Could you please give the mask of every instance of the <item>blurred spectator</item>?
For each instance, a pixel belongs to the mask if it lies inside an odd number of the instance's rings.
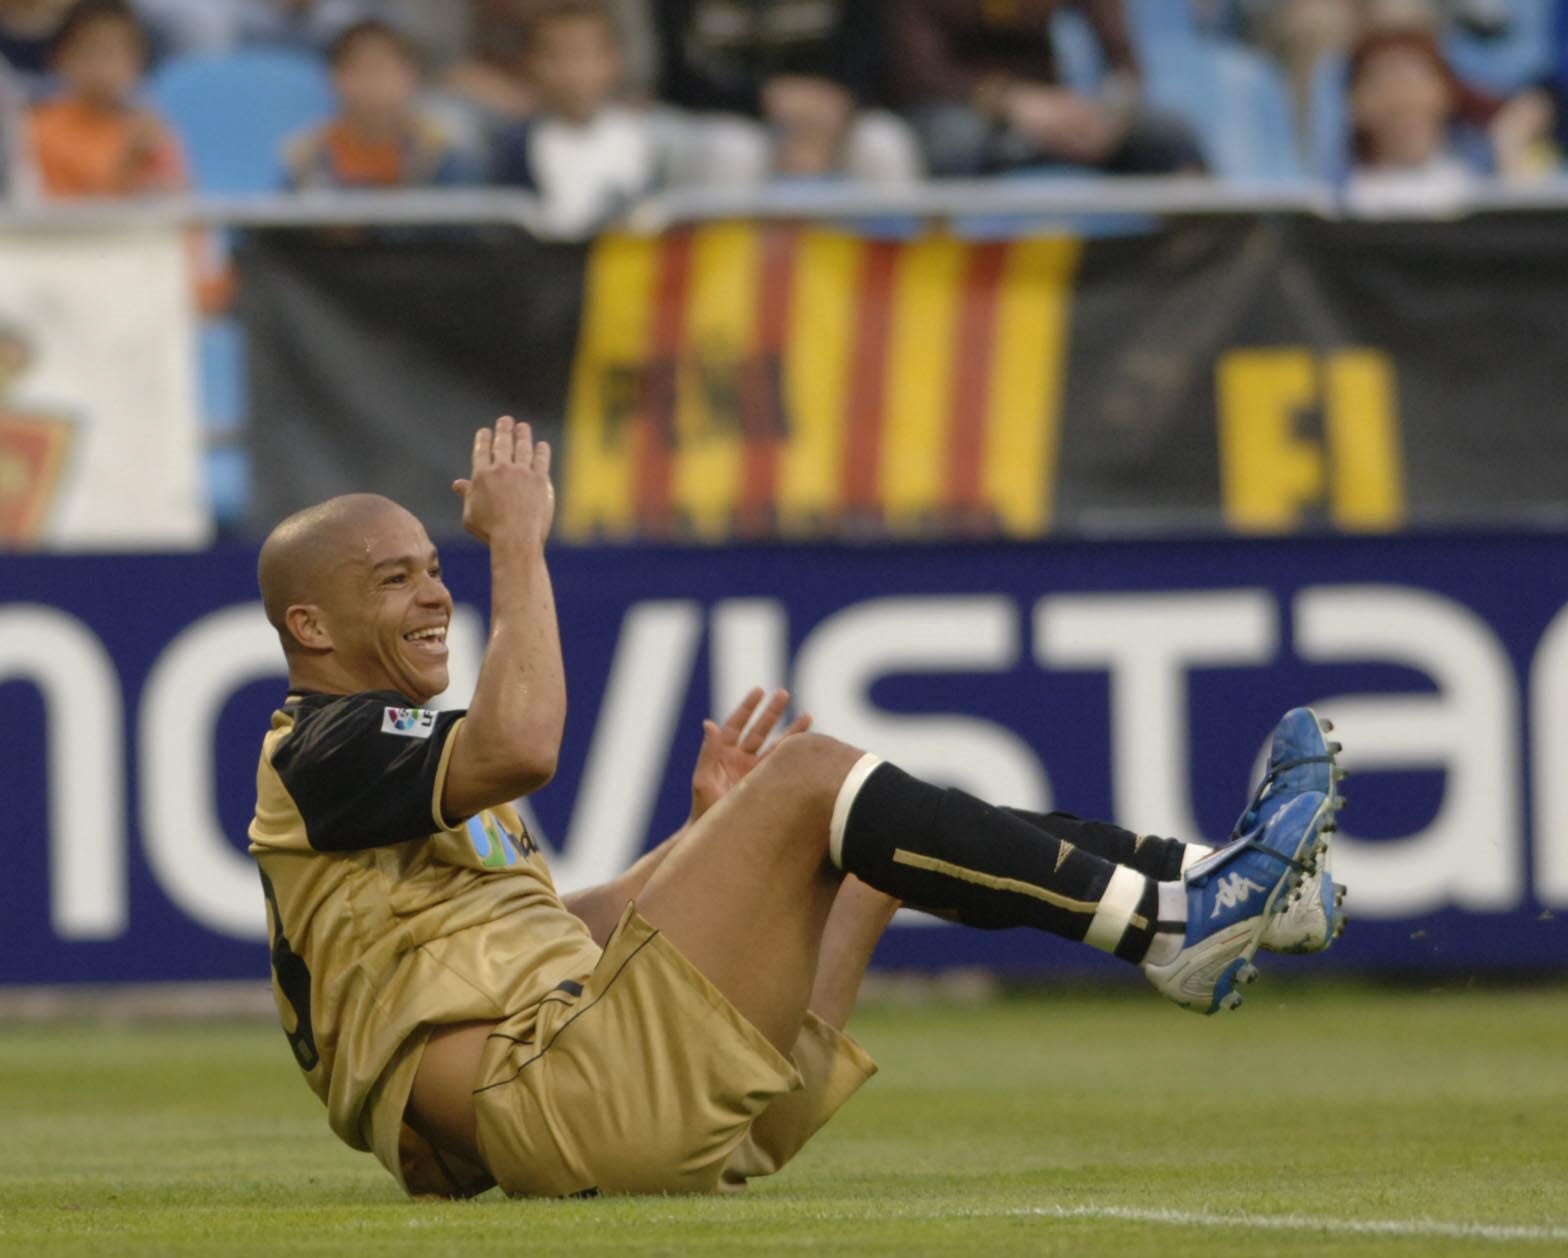
[[[682,112],[661,117],[673,177],[685,182],[755,182],[772,174],[809,177],[841,172],[859,180],[890,181],[918,179],[922,171],[918,148],[906,124],[894,114],[875,108],[885,100],[884,69],[886,51],[885,6],[877,0],[653,0],[655,34],[660,50],[659,98]]]
[[[138,100],[149,62],[149,36],[128,0],[78,0],[61,24],[52,46],[50,64],[59,86],[56,95],[32,108],[27,121],[30,175],[44,197],[62,199],[173,194],[188,188],[186,165],[181,143],[167,124]],[[209,314],[225,309],[232,297],[232,276],[212,233],[193,229],[187,238],[194,294],[199,309]]]
[[[1482,40],[1504,37],[1513,21],[1509,0],[1192,0],[1200,28],[1214,34],[1247,40],[1274,57],[1285,73],[1296,124],[1296,141],[1299,154],[1310,163],[1313,155],[1314,104],[1318,73],[1326,58],[1346,58],[1363,32],[1387,28],[1421,28],[1439,34],[1452,29]]]
[[[529,0],[470,0],[468,7],[468,52],[449,71],[442,84],[443,90],[477,116],[481,127],[505,126],[527,117],[533,106],[533,95],[527,82],[524,61]]]
[[[1493,103],[1461,82],[1446,62],[1433,35],[1425,29],[1394,29],[1373,30],[1361,38],[1349,59],[1348,86],[1353,133],[1351,195],[1363,203],[1390,201],[1408,207],[1431,203],[1468,185],[1478,171],[1456,143],[1457,126],[1483,127],[1495,110]]]
[[[185,164],[178,140],[162,120],[137,101],[148,63],[148,37],[127,0],[81,0],[67,14],[56,35],[49,60],[59,82],[58,94],[32,108],[27,126],[31,156],[43,194],[55,198],[119,196],[176,192],[185,186]]]
[[[162,53],[222,53],[242,45],[283,47],[312,52],[324,52],[338,33],[354,22],[376,15],[386,6],[374,0],[137,0],[137,5],[155,34]]]
[[[286,180],[293,189],[366,187],[449,186],[474,180],[474,168],[441,128],[416,110],[421,77],[417,51],[396,27],[374,18],[348,25],[333,41],[327,52],[338,109],[337,117],[288,142],[285,153]]]
[[[1539,82],[1510,99],[1495,118],[1492,128],[1499,172],[1510,180],[1529,180],[1560,172],[1568,149],[1568,0],[1557,0],[1553,10],[1552,66]]]
[[[72,0],[0,0],[0,61],[6,62],[15,74],[25,79],[39,79],[47,72],[50,44]]]
[[[1083,165],[1114,173],[1149,174],[1203,170],[1204,160],[1193,130],[1180,120],[1144,112],[1138,104],[1139,76],[1121,0],[1082,0],[1109,73],[1100,100],[1061,87],[1050,28],[1052,12],[1076,0],[901,0],[893,6],[894,62],[900,93],[920,135],[934,175],[974,175],[1047,163]]]
[[[498,146],[497,181],[531,189],[542,198],[548,229],[562,235],[581,236],[607,221],[653,184],[656,173],[655,152],[647,115],[618,103],[625,71],[620,34],[606,0],[536,0],[524,45],[525,64],[535,103],[534,116],[505,135]]]

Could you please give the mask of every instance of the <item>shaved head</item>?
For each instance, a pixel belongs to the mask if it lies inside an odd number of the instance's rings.
[[[289,517],[274,529],[259,553],[258,578],[267,617],[277,631],[288,661],[291,688],[328,693],[398,692],[417,706],[449,685],[446,636],[454,605],[443,580],[437,551],[419,520],[397,503],[378,495],[356,494],[334,498]]]
[[[367,559],[379,529],[395,517],[414,519],[408,511],[390,499],[370,493],[339,496],[293,514],[275,527],[262,546],[258,564],[258,580],[268,621],[279,631],[286,652],[297,651],[299,644],[287,627],[287,611],[291,605],[328,603],[344,567]]]

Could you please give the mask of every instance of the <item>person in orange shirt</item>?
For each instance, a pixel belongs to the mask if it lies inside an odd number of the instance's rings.
[[[147,34],[127,0],[81,0],[67,13],[53,43],[51,63],[62,85],[58,94],[33,108],[28,121],[29,142],[41,190],[52,198],[118,197],[174,193],[187,186],[185,160],[178,139],[162,120],[138,102],[137,95],[145,77],[150,51]]]
[[[422,80],[418,55],[411,42],[396,26],[370,18],[343,29],[327,52],[338,105],[338,116],[289,141],[284,154],[287,184],[291,189],[444,186],[475,182],[473,164],[434,121],[421,114],[416,104]]]

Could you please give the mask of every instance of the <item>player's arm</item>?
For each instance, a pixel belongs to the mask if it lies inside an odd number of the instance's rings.
[[[453,488],[462,497],[464,528],[489,546],[492,572],[491,631],[473,700],[456,731],[442,796],[442,811],[449,824],[541,788],[554,775],[566,711],[565,681],[554,596],[544,552],[554,513],[554,492],[549,477],[551,453],[548,443],[533,441],[530,427],[506,417],[475,435],[471,478],[457,481]]]

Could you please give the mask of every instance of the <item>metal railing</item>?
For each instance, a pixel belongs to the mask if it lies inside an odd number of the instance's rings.
[[[1518,186],[1483,181],[1419,201],[1406,197],[1384,203],[1366,201],[1327,181],[1305,179],[1243,183],[1196,178],[1044,178],[940,181],[902,185],[818,184],[685,188],[656,193],[633,205],[619,222],[635,231],[656,232],[683,223],[739,218],[860,221],[891,220],[946,224],[985,218],[1052,219],[1116,216],[1170,217],[1222,215],[1299,214],[1328,219],[1454,219],[1482,213],[1568,211],[1568,179]],[[475,189],[277,193],[249,196],[200,196],[112,201],[47,202],[23,196],[0,202],[0,230],[105,230],[184,224],[247,228],[291,227],[499,225],[521,229],[544,238],[554,237],[538,198],[519,190]]]

